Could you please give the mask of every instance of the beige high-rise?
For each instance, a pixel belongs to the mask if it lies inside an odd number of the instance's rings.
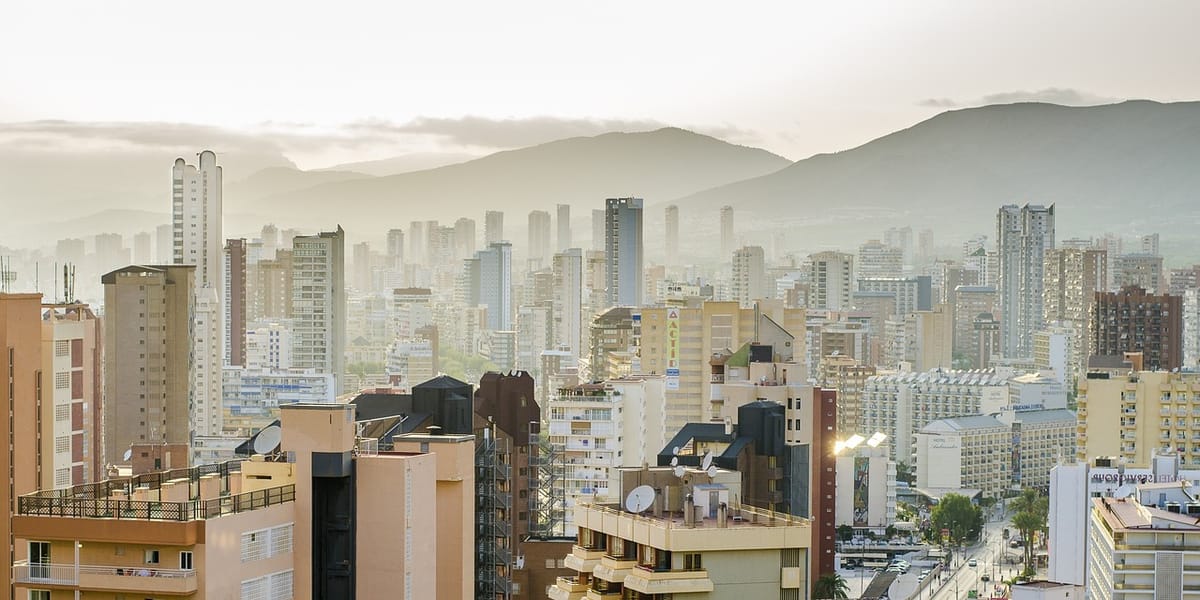
[[[131,266],[105,274],[102,278],[105,292],[104,345],[105,350],[104,459],[105,464],[130,463],[122,456],[134,445],[188,445],[190,437],[189,411],[192,375],[191,351],[193,347],[194,265],[168,265],[164,266]],[[145,458],[159,458],[158,468],[187,465],[186,455],[182,456]],[[156,469],[152,463],[137,469],[141,452],[134,452],[135,471]]]
[[[762,302],[757,310],[760,319],[756,326],[756,308],[742,308],[735,302],[705,302],[698,308],[647,308],[641,310],[640,373],[667,375],[667,405],[666,428],[669,437],[687,423],[708,421],[713,411],[714,390],[723,382],[715,379],[709,364],[715,352],[736,351],[748,342],[755,341],[772,345],[785,362],[805,355],[804,329],[806,316],[806,309],[784,309],[779,302]],[[677,355],[679,373],[675,376],[669,371],[672,352]],[[670,330],[678,325],[678,341],[672,341]],[[805,375],[796,373],[793,380],[802,381]]]

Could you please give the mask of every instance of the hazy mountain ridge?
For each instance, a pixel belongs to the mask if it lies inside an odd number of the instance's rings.
[[[288,167],[271,167],[254,172],[244,179],[224,182],[224,197],[227,203],[229,198],[257,198],[268,195],[309,188],[319,184],[374,177],[367,174],[345,170],[330,170],[306,171]]]
[[[1162,104],[1143,100],[1110,105],[1074,107],[1032,103],[987,106],[946,112],[853,149],[810,157],[778,172],[721,186],[672,201],[689,210],[710,211],[726,203],[757,218],[801,218],[827,211],[879,210],[879,224],[911,224],[962,235],[993,230],[995,210],[1004,203],[1056,203],[1060,235],[1135,228],[1181,235],[1180,225],[1196,225],[1200,216],[1200,102]],[[840,233],[828,226],[821,233],[834,237]],[[857,235],[864,238],[878,233],[868,230]]]
[[[350,171],[375,176],[386,176],[421,170],[425,170],[460,163],[479,158],[478,155],[463,153],[439,152],[426,152],[422,153],[410,153],[384,159],[344,163],[316,170],[321,171]]]
[[[571,138],[520,149],[503,151],[467,162],[398,175],[321,184],[308,189],[277,194],[248,205],[233,205],[227,196],[227,209],[249,212],[303,214],[308,222],[341,222],[348,230],[357,229],[376,236],[388,227],[406,225],[410,220],[429,219],[452,220],[460,216],[479,218],[485,209],[509,210],[515,229],[523,229],[524,213],[534,209],[551,210],[556,203],[569,203],[579,211],[601,207],[604,197],[639,196],[649,201],[678,197],[717,185],[776,171],[791,164],[788,160],[760,149],[740,146],[678,128],[665,128],[649,132],[604,134],[596,136]]]

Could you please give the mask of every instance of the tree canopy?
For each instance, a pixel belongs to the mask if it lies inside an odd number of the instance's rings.
[[[947,494],[933,509],[931,518],[935,533],[941,530],[948,530],[951,539],[955,545],[960,545],[966,542],[978,539],[983,527],[983,514],[981,509],[975,505],[965,496],[957,494]]]

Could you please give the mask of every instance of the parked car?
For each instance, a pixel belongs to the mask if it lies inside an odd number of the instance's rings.
[[[970,559],[968,562],[968,566],[973,568],[978,566],[978,562],[976,559]]]
[[[983,574],[980,579],[984,582],[989,582],[991,577],[987,574]]]

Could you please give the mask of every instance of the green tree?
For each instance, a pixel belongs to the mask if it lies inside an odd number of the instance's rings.
[[[888,539],[895,538],[898,532],[897,528],[893,525],[888,525],[885,530],[885,534]]]
[[[819,577],[814,584],[812,597],[816,600],[848,600],[848,585],[844,578],[839,574],[835,572],[833,573],[827,573]]]
[[[961,545],[965,542],[977,539],[983,527],[983,515],[981,509],[975,505],[965,496],[957,494],[947,494],[933,509],[931,516],[934,531],[948,530],[951,539],[955,545]]]
[[[836,527],[837,536],[840,541],[845,542],[851,540],[853,536],[854,531],[852,527],[848,525],[843,524]]]

